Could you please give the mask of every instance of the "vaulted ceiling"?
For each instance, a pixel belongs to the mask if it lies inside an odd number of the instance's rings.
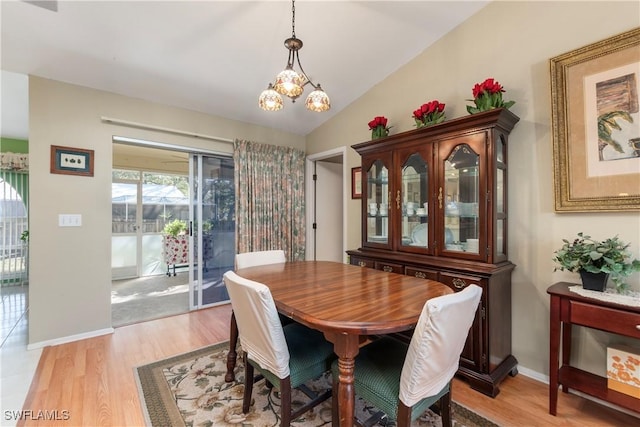
[[[305,135],[339,112],[372,87],[416,56],[441,37],[486,5],[489,1],[321,1],[299,0],[295,3],[295,33],[304,43],[300,56],[303,68],[315,83],[319,82],[331,98],[332,109],[325,113],[312,113],[304,108],[304,96],[294,104],[285,98],[285,108],[277,112],[264,112],[257,107],[257,96],[286,64],[287,52],[282,42],[292,34],[292,6],[290,1],[65,1],[51,2],[1,1],[1,66],[4,71],[48,78]],[[2,88],[3,107],[18,108],[16,102],[3,99],[12,91]],[[9,124],[3,123],[3,135]]]

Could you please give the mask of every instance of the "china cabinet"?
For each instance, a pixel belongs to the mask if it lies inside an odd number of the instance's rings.
[[[511,354],[511,273],[515,266],[508,260],[507,247],[508,212],[507,193],[507,144],[509,134],[520,118],[505,109],[497,109],[460,118],[352,146],[361,156],[363,176],[362,203],[362,244],[359,249],[347,251],[351,264],[440,281],[458,291],[472,283],[483,287],[483,296],[461,357],[458,374],[468,379],[471,387],[493,397],[499,393],[499,383],[507,374],[517,374],[517,361]]]

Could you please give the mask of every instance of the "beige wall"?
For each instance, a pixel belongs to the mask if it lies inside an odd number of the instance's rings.
[[[114,135],[231,153],[231,144],[107,124],[99,119],[103,116],[230,139],[238,138],[304,149],[304,137],[194,112],[154,104],[113,94],[39,78],[31,77],[29,85],[30,121],[29,150],[30,154],[30,290],[29,342],[32,347],[110,331],[111,325],[110,295],[111,291],[111,197],[112,139]],[[53,174],[49,173],[51,144],[95,150],[95,177],[83,177]],[[58,214],[82,214],[82,227],[62,228],[58,226]]]
[[[637,258],[640,245],[640,216],[636,213],[554,213],[549,58],[640,26],[640,2],[508,2],[498,1],[490,4],[371,90],[307,137],[307,152],[311,154],[339,146],[348,146],[371,139],[367,124],[374,116],[383,115],[390,119],[391,134],[413,129],[412,111],[425,102],[435,99],[445,103],[447,119],[464,116],[473,85],[494,76],[506,89],[505,99],[517,101],[511,110],[521,118],[511,135],[509,145],[509,206],[510,210],[509,257],[517,266],[513,275],[513,352],[519,361],[522,372],[548,375],[549,299],[545,289],[559,280],[577,281],[577,274],[553,272],[552,254],[561,244],[562,238],[569,238],[582,230],[600,239],[617,234],[631,244]],[[580,365],[594,372],[603,373],[605,356],[603,349],[612,337],[605,334],[582,330],[576,334],[576,356]],[[360,206],[358,201],[349,201],[348,248],[358,248],[360,243]],[[349,168],[359,165],[359,156],[350,148],[348,154]],[[629,280],[639,290],[640,277],[637,273]]]

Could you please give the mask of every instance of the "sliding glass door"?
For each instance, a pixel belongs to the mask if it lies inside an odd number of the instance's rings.
[[[233,269],[235,253],[235,204],[234,163],[231,157],[212,156],[193,153],[190,157],[190,192],[191,196],[190,213],[190,232],[192,236],[189,253],[191,265],[190,274],[190,288],[191,292],[190,307],[192,309],[216,305],[228,301],[229,297],[222,279],[224,272]]]
[[[163,258],[163,241],[162,234],[166,225],[176,220],[187,224],[189,213],[189,199],[186,194],[188,190],[188,177],[184,175],[153,172],[114,169],[112,175],[112,280],[152,276],[169,273],[170,267]],[[180,263],[172,269],[187,267],[186,263]]]
[[[140,228],[141,220],[139,215],[141,203],[140,195],[141,189],[140,173],[136,171],[122,171],[114,170],[112,176],[112,254],[111,258],[112,268],[112,280],[140,277],[140,260],[141,232]]]

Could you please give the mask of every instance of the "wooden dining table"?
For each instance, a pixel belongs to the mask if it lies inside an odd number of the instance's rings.
[[[235,272],[242,277],[262,283],[269,287],[279,313],[311,328],[322,331],[326,339],[334,344],[334,351],[338,357],[339,375],[338,390],[332,391],[338,395],[339,420],[333,420],[333,426],[352,426],[354,421],[355,392],[353,387],[355,358],[361,345],[371,336],[388,334],[414,329],[426,301],[432,298],[452,293],[452,289],[440,282],[336,262],[322,261],[301,261],[266,265],[240,269]],[[233,381],[236,356],[235,345],[238,335],[235,319],[232,315],[230,335],[230,350],[227,362],[226,381]]]

